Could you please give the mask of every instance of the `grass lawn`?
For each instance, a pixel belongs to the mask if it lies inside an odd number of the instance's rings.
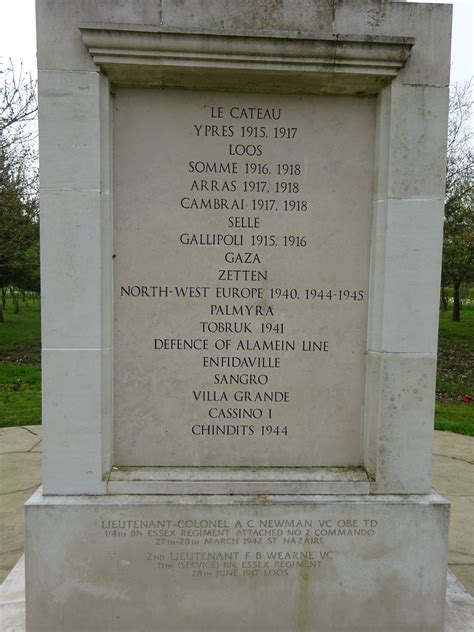
[[[436,402],[435,417],[435,429],[440,430],[446,430],[457,433],[474,436],[474,404],[467,405],[462,403]]]
[[[11,300],[7,300],[5,314],[5,323],[0,324],[0,361],[7,360],[17,362],[26,362],[30,361],[34,363],[40,362],[41,339],[40,334],[40,300],[29,300],[28,305],[24,304],[20,301],[20,310],[19,314],[14,314]]]
[[[41,424],[41,379],[40,356],[40,301],[30,301],[28,306],[21,304],[20,313],[15,316],[11,301],[7,301],[5,316],[6,322],[0,325],[0,427],[20,425]],[[460,323],[451,322],[451,311],[441,312],[440,323],[435,428],[474,436],[474,401],[465,404],[466,395],[474,399],[474,306],[464,306]]]
[[[452,322],[451,317],[451,310],[441,312],[440,316],[436,407],[435,428],[439,430],[446,430],[474,436],[474,306],[463,306],[460,322]],[[463,402],[469,398],[473,398],[470,403]]]
[[[20,314],[14,314],[12,302],[8,299],[4,315],[6,321],[0,324],[0,427],[41,424],[41,398],[40,335],[40,302],[29,300],[27,306],[20,301]]]

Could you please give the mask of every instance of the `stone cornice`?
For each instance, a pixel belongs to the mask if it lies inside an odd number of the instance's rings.
[[[280,36],[267,33],[236,33],[229,35],[206,33],[168,31],[154,27],[139,27],[132,25],[88,24],[80,27],[83,42],[97,65],[114,83],[209,89],[274,91],[279,92],[303,92],[361,94],[374,94],[395,77],[407,61],[414,43],[414,38],[402,37],[343,35],[328,33],[286,33]]]

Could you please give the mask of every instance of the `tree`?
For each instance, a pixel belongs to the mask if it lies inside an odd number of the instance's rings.
[[[16,73],[11,62],[6,68],[0,65],[0,287],[15,286],[24,289],[38,286],[37,281],[33,281],[39,268],[39,248],[34,244],[39,240],[38,221],[38,176],[36,140],[37,102],[35,82],[21,69]],[[0,322],[3,322],[3,311],[0,303]]]
[[[36,163],[37,157],[36,139],[37,135],[37,96],[36,83],[28,73],[24,73],[22,67],[16,73],[11,59],[8,66],[4,67],[0,59],[0,151],[18,159],[23,163]]]
[[[463,282],[472,280],[474,276],[474,210],[473,206],[474,190],[474,166],[473,133],[469,123],[472,110],[472,80],[461,85],[454,86],[450,96],[450,117],[448,131],[447,169],[446,186],[442,281],[443,285],[449,280],[453,286],[453,309],[452,320],[459,321],[461,312],[461,286]]]

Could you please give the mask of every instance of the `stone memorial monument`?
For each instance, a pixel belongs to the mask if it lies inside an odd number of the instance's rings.
[[[443,626],[449,504],[431,489],[431,461],[449,80],[450,7],[377,0],[97,0],[37,0],[40,118],[44,403],[44,486],[26,505],[26,591],[28,632],[442,632]]]

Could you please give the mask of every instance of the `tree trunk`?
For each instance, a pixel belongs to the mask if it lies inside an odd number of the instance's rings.
[[[18,314],[20,310],[20,308],[17,294],[13,288],[10,289],[12,290],[10,290],[13,302],[14,308],[14,314]]]
[[[448,308],[448,299],[445,290],[444,286],[441,286],[440,299],[440,308],[445,312]]]
[[[453,309],[452,316],[452,321],[459,322],[461,319],[460,311],[461,311],[460,287],[460,281],[454,283]]]
[[[7,291],[5,287],[2,287],[2,307],[4,311],[6,308],[6,299]]]
[[[1,304],[0,305],[0,323],[4,323],[5,321],[4,317],[3,308]]]

